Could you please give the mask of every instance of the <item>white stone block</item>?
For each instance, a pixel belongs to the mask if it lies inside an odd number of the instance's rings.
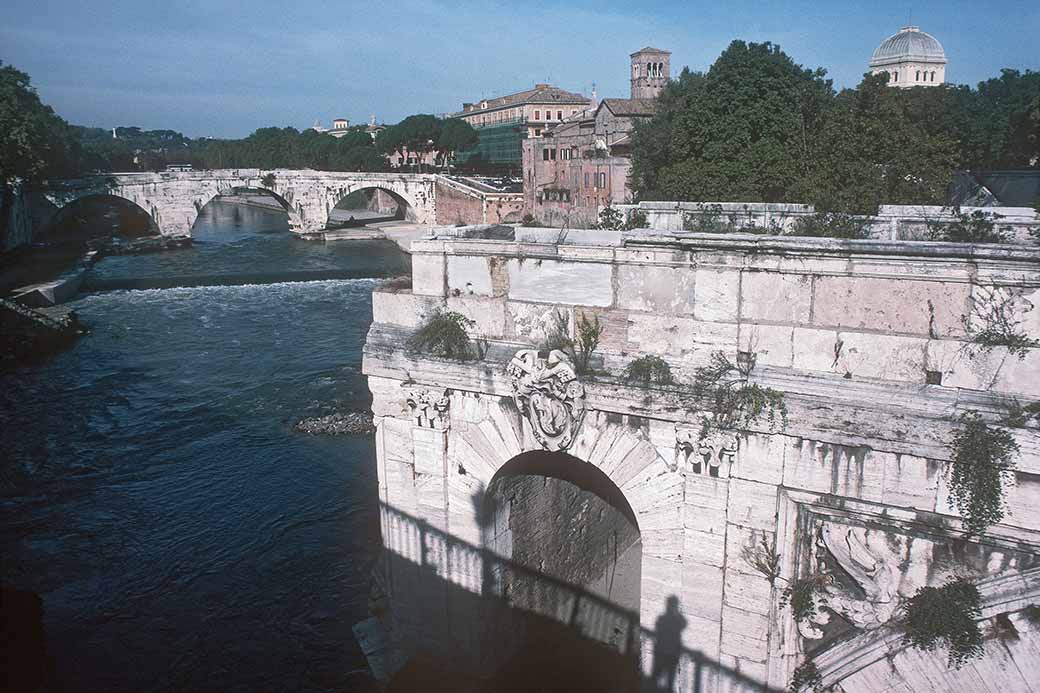
[[[787,487],[819,492],[877,502],[882,501],[885,460],[874,456],[868,447],[850,447],[834,444],[791,437],[791,445],[785,454],[784,483]]]
[[[768,616],[771,608],[772,588],[768,580],[764,575],[757,573],[753,574],[727,568],[725,575],[725,604],[745,610]],[[739,554],[734,560],[741,560]]]
[[[912,508],[929,511],[934,509],[939,480],[939,476],[943,473],[944,463],[909,455],[892,453],[872,452],[872,457],[882,461],[884,466],[882,502],[888,505]]]
[[[722,631],[720,653],[755,662],[763,662],[767,661],[769,619],[761,614],[749,612],[724,604],[722,612]]]
[[[695,276],[696,296],[694,310],[694,315],[698,320],[731,322],[738,320],[741,273],[739,271],[698,268]]]
[[[381,292],[375,291],[373,295],[373,322],[382,323],[415,329],[422,325],[431,314],[443,307],[443,302],[437,299],[402,292],[396,293]]]
[[[815,282],[813,322],[817,325],[930,336],[956,336],[962,334],[961,316],[968,313],[970,285],[963,283],[904,280],[897,281],[890,278],[840,276],[836,277],[818,277]]]
[[[413,441],[413,457],[416,474],[445,476],[446,468],[447,431],[427,428],[413,427],[411,432]]]
[[[779,484],[783,478],[785,450],[789,442],[788,437],[779,435],[755,434],[747,434],[740,437],[738,449],[730,471],[730,476],[770,484]]]
[[[466,256],[452,255],[447,258],[448,294],[450,296],[457,292],[463,296],[493,296],[493,291],[489,265],[489,258],[482,256]]]
[[[688,528],[684,530],[683,561],[692,563],[722,567],[726,564],[726,532],[715,533],[698,531]]]
[[[554,260],[526,259],[510,259],[507,264],[509,279],[509,299],[535,302],[608,307],[613,304],[613,265],[601,263],[573,262],[562,262]]]
[[[684,559],[682,569],[682,592],[681,601],[684,613],[703,619],[718,623],[721,619],[724,583],[724,572],[723,568]]]
[[[731,478],[730,483],[729,504],[727,514],[728,522],[749,528],[767,530],[771,531],[775,530],[777,519],[777,486],[775,485]]]
[[[756,354],[756,364],[780,367],[789,367],[793,366],[794,350],[794,328],[789,326],[759,325],[742,323],[739,332],[739,350]]]
[[[867,333],[842,331],[839,336],[841,343],[838,353],[836,372],[849,374],[853,377],[925,383],[925,349],[928,340],[922,338],[904,337]]]
[[[807,274],[783,274],[772,272],[744,272],[742,276],[741,295],[741,320],[748,320],[805,325],[809,323],[812,300],[812,276]]]
[[[464,297],[448,297],[447,302],[447,309],[462,314],[470,323],[466,328],[467,333],[475,337],[500,338],[506,336],[506,312],[504,302],[498,299],[462,296]]]
[[[839,337],[837,331],[795,327],[793,331],[793,342],[794,346],[792,366],[796,369],[829,373],[837,370],[838,347]]]
[[[681,267],[677,268],[643,265],[618,265],[618,288],[617,307],[625,309],[663,314],[691,314],[694,306],[694,269]]]
[[[687,474],[685,480],[685,495],[684,526],[688,529],[724,536],[728,504],[729,480],[707,476]]]
[[[446,268],[445,255],[438,253],[414,253],[412,257],[412,290],[414,294],[442,297],[446,295]]]

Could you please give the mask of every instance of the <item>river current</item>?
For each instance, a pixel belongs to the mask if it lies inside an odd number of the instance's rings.
[[[108,257],[95,266],[88,287],[72,304],[91,333],[48,362],[0,376],[3,431],[0,453],[0,549],[3,583],[39,593],[43,599],[48,659],[48,691],[351,690],[361,686],[364,663],[350,628],[367,614],[369,574],[379,541],[374,445],[371,437],[311,437],[291,430],[299,418],[367,407],[371,399],[360,371],[362,347],[371,318],[371,292],[379,277],[407,271],[407,256],[381,242],[309,243],[290,238],[283,219],[258,209],[214,203],[206,207],[195,227],[193,248],[149,255]]]

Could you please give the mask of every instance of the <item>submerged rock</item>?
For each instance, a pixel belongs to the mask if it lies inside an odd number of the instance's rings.
[[[293,430],[313,435],[363,435],[374,432],[375,428],[372,414],[365,412],[350,412],[345,414],[337,413],[324,416],[303,419],[294,426]]]

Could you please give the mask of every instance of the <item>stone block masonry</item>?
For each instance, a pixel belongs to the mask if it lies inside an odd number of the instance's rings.
[[[589,464],[610,481],[601,498],[622,498],[639,527],[639,623],[644,675],[650,675],[665,615],[682,616],[676,690],[785,690],[796,665],[811,655],[828,685],[840,684],[843,690],[1030,690],[1026,673],[1039,667],[1040,630],[1021,614],[1040,597],[1040,436],[1035,422],[1011,430],[1020,448],[1004,519],[981,536],[967,536],[949,497],[947,470],[959,414],[972,411],[998,423],[1011,401],[1040,400],[1040,348],[982,347],[975,339],[998,304],[1002,320],[1028,339],[1040,339],[1040,248],[797,238],[517,229],[513,240],[468,239],[464,228],[414,243],[412,291],[376,294],[364,361],[378,424],[379,488],[384,501],[474,545],[487,535],[479,499],[524,454],[564,444],[558,465]],[[956,671],[945,666],[946,654],[909,651],[896,636],[899,609],[919,587],[941,585],[951,575],[968,575],[979,584],[985,621],[1003,613],[1018,629],[1015,643],[987,642],[984,656]],[[686,387],[719,350],[735,362],[755,360],[750,382],[782,391],[789,415],[786,427],[756,420],[745,429],[699,435],[705,405],[684,386],[636,386],[619,375],[638,356],[659,356]],[[471,335],[489,340],[488,356],[482,361],[453,362],[405,352],[400,345],[437,308],[456,310],[472,318]],[[509,541],[493,547],[499,560],[520,559],[540,542],[566,552],[567,505],[554,505],[534,484],[513,495],[537,526],[511,526]],[[572,335],[580,316],[599,316],[605,328],[589,374],[575,373],[553,354],[528,355],[562,319]],[[818,574],[830,576],[818,599],[819,619],[797,622],[779,595],[795,579]],[[443,446],[430,444],[408,403],[415,387],[445,394]],[[436,573],[459,589],[486,595],[494,570],[476,585],[469,577],[481,568],[455,568],[449,559]],[[394,613],[417,647],[432,641],[421,619]],[[514,354],[537,385],[519,407]],[[766,549],[776,555],[776,576],[764,575],[748,557]],[[384,525],[386,548],[394,556],[391,529]],[[431,513],[435,498],[446,504],[442,514]],[[593,531],[584,550],[604,541]],[[583,574],[561,558],[567,574]]]

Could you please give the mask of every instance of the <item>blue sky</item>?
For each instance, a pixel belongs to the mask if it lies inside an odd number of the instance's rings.
[[[590,5],[536,0],[489,1],[401,0],[367,2],[175,0],[94,1],[5,0],[0,33],[0,59],[29,73],[42,98],[72,123],[105,127],[124,125],[177,129],[190,136],[244,136],[256,128],[271,125],[304,127],[342,115],[357,123],[374,113],[380,121],[394,122],[411,113],[457,111],[463,102],[523,89],[543,80],[586,93],[595,81],[599,96],[628,96],[628,53],[646,45],[672,50],[673,75],[684,65],[704,71],[732,39],[775,42],[805,67],[825,67],[838,88],[857,84],[875,46],[905,23],[911,6],[877,3],[773,2],[640,2],[604,0]],[[950,61],[947,74],[950,81],[972,84],[999,73],[1001,67],[1040,70],[1040,2],[949,2],[914,2],[913,21],[942,41]]]

